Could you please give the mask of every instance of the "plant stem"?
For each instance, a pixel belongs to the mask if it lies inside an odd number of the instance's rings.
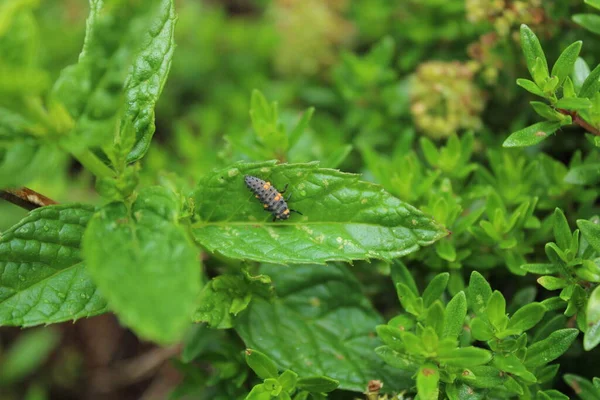
[[[70,152],[72,156],[78,160],[83,166],[98,178],[110,178],[116,175],[115,171],[102,162],[94,153],[87,148],[81,148],[79,145],[70,143],[64,140],[61,144],[63,148]]]
[[[576,111],[571,111],[562,109],[558,109],[556,110],[563,114],[571,116],[572,118],[573,123],[581,127],[591,133],[597,136],[600,136],[600,129],[598,129],[594,127],[586,121],[579,116]]]

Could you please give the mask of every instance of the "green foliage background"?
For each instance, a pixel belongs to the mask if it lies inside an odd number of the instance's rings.
[[[426,399],[522,398],[527,399],[600,398],[598,355],[600,339],[600,234],[596,188],[600,180],[600,5],[598,1],[365,0],[147,1],[104,0],[76,1],[0,0],[0,189],[27,186],[61,203],[29,212],[2,201],[0,209],[0,326],[30,326],[76,320],[111,311],[140,337],[160,344],[185,343],[177,363],[184,381],[172,391],[172,397],[239,399],[369,398],[395,393]],[[0,392],[10,397],[43,395],[54,383],[26,380],[57,344],[57,337],[42,327],[23,332],[0,357]],[[281,192],[288,184],[289,206],[301,212],[284,221],[273,221],[242,183],[244,174],[268,180]],[[366,390],[370,380],[383,380],[383,389]]]

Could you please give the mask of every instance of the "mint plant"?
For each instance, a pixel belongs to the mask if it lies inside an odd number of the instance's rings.
[[[97,395],[98,382],[109,383],[105,396],[163,397],[210,399],[481,399],[598,398],[595,359],[600,339],[600,249],[596,184],[600,181],[599,73],[594,19],[581,2],[511,1],[491,4],[465,0],[388,2],[383,0],[340,2],[241,2],[89,0],[89,4],[0,0],[0,197],[9,201],[0,203],[0,345],[0,398],[76,398]],[[274,221],[263,205],[277,201],[249,191],[243,181],[248,174],[285,193],[288,206],[303,213]],[[88,350],[98,346],[101,364]],[[531,94],[542,98],[523,106]],[[564,23],[573,19],[588,30]]]

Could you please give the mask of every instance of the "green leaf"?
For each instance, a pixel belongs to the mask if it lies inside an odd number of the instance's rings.
[[[573,70],[575,62],[577,59],[582,46],[582,41],[576,41],[567,47],[561,54],[555,63],[550,75],[558,77],[560,86],[564,81],[571,73]]]
[[[33,179],[39,177],[44,171],[56,171],[56,165],[59,161],[58,150],[53,143],[38,140],[33,135],[35,128],[33,123],[13,111],[0,107],[0,188],[15,187],[23,186]]]
[[[168,74],[174,48],[173,35],[175,20],[173,0],[154,0],[141,3],[117,2],[108,6],[101,0],[91,0],[84,45],[77,64],[65,68],[53,88],[53,99],[62,102],[76,122],[75,133],[83,144],[96,145],[106,143],[114,129],[117,116],[123,112],[124,117],[131,120],[136,131],[137,142],[128,159],[134,161],[142,157],[147,149],[154,130],[154,107]]]
[[[402,340],[402,330],[396,327],[388,325],[380,325],[376,327],[376,329],[378,335],[384,343],[392,349],[398,351],[404,350],[404,346]]]
[[[536,400],[567,400],[571,399],[567,396],[556,390],[548,390],[544,391],[538,391],[536,395]]]
[[[600,163],[595,163],[593,164],[589,164],[573,167],[572,167],[564,178],[565,182],[573,184],[582,185],[597,184],[600,180]]]
[[[589,297],[586,309],[586,316],[587,328],[584,335],[584,349],[588,351],[596,347],[600,342],[600,286],[597,286],[592,292]]]
[[[193,225],[192,232],[197,241],[211,251],[216,251],[228,257],[278,263],[322,263],[334,260],[347,261],[372,258],[389,259],[414,252],[422,246],[430,244],[447,234],[446,230],[418,210],[392,196],[376,185],[360,181],[356,175],[348,174],[334,170],[318,168],[317,163],[276,165],[276,161],[260,163],[238,163],[226,169],[214,173],[201,181],[195,195],[195,203],[201,220]],[[264,212],[261,204],[244,186],[244,175],[251,175],[270,181],[273,186],[281,190],[288,184],[292,198],[289,202],[290,208],[299,210],[304,215],[292,215],[289,220],[272,222],[272,217]]]
[[[483,276],[478,271],[473,271],[471,274],[467,294],[468,304],[477,316],[484,314],[486,311],[487,304],[492,294],[492,290],[489,284]]]
[[[567,281],[562,278],[560,278],[552,276],[543,276],[539,278],[538,277],[537,281],[541,286],[548,290],[556,290],[561,289],[565,287],[569,284]]]
[[[579,91],[583,83],[590,74],[590,69],[588,65],[585,60],[580,57],[579,56],[575,63],[574,70],[572,75],[574,87]]]
[[[301,119],[295,127],[290,133],[289,138],[289,148],[292,148],[298,141],[301,137],[304,132],[307,128],[310,121],[314,113],[315,109],[314,107],[310,107],[303,113]]]
[[[495,356],[492,363],[494,367],[498,368],[500,370],[508,373],[513,374],[522,378],[528,382],[536,383],[536,377],[530,372],[527,369],[523,364],[521,360],[519,360],[517,356],[513,354],[509,354],[505,355],[499,355]]]
[[[505,378],[500,370],[491,366],[482,366],[469,367],[469,370],[465,370],[458,378],[467,382],[472,386],[478,388],[496,388],[503,384]]]
[[[565,250],[569,249],[571,242],[572,237],[571,230],[569,226],[568,222],[563,212],[560,208],[556,208],[553,215],[553,231],[556,241],[556,242],[560,249]]]
[[[155,129],[154,116],[154,109],[168,76],[175,47],[174,34],[176,19],[174,0],[154,0],[157,4],[150,17],[147,21],[148,30],[138,37],[141,47],[134,60],[125,82],[125,117],[131,120],[135,129],[137,141],[127,158],[130,163],[142,158],[148,150]]]
[[[441,363],[457,367],[467,368],[488,363],[492,358],[492,353],[487,350],[471,346],[471,347],[456,348],[452,350],[443,352],[441,350],[438,358]]]
[[[596,221],[594,222],[586,220],[577,220],[577,225],[581,232],[583,236],[596,252],[600,252],[600,226]]]
[[[581,88],[579,92],[579,97],[583,97],[592,98],[597,94],[600,89],[600,65],[598,65],[590,73],[582,84]]]
[[[530,104],[536,112],[537,114],[550,121],[561,121],[565,117],[554,109],[545,103],[537,101],[531,101]]]
[[[535,95],[542,97],[546,97],[542,90],[540,89],[536,83],[530,80],[526,79],[517,79],[516,81],[517,85],[523,88],[529,92]]]
[[[413,373],[419,368],[420,364],[414,360],[414,358],[410,356],[405,353],[396,351],[389,346],[380,346],[375,349],[375,353],[387,364],[395,368],[407,371]]]
[[[536,325],[543,317],[547,309],[540,303],[535,302],[526,305],[517,310],[510,319],[508,324],[507,329],[514,329],[519,331],[524,332],[530,329]]]
[[[93,213],[93,208],[86,205],[70,204],[44,207],[31,211],[28,216],[4,233],[0,238],[0,317],[0,325],[29,326],[67,321],[100,314],[106,311],[106,303],[101,296],[83,264],[79,251],[80,243],[85,227]]]
[[[587,4],[595,8],[600,10],[600,0],[584,0],[585,4]]]
[[[339,381],[333,379],[326,376],[315,376],[313,377],[305,377],[298,379],[297,384],[298,389],[303,390],[314,393],[327,393],[337,389],[339,385]]]
[[[417,392],[419,399],[424,400],[437,400],[439,397],[439,386],[440,374],[437,366],[431,363],[429,363],[422,366],[417,374],[416,380]]]
[[[600,16],[595,14],[576,14],[572,16],[573,21],[588,30],[596,34],[600,34]]]
[[[545,365],[556,359],[566,352],[579,333],[577,329],[570,328],[568,329],[563,329],[552,332],[547,338],[531,345],[527,350],[527,355],[525,361],[525,366],[530,369]]]
[[[408,289],[415,297],[419,297],[419,292],[417,286],[411,273],[405,265],[400,259],[396,259],[391,263],[390,268],[390,274],[395,287],[399,283],[404,284]]]
[[[326,375],[339,381],[341,389],[363,391],[365,383],[374,376],[378,377],[390,391],[410,385],[409,373],[387,367],[372,350],[381,343],[375,334],[374,327],[384,322],[362,293],[359,283],[343,265],[323,265],[299,265],[292,268],[264,265],[259,272],[270,276],[277,283],[276,290],[278,297],[271,303],[259,298],[255,299],[246,310],[239,315],[234,327],[247,346],[263,352],[273,359],[280,369],[291,369],[301,376]]]
[[[200,288],[200,265],[195,248],[177,222],[179,212],[177,197],[170,191],[161,187],[150,187],[140,192],[130,211],[123,203],[111,203],[103,207],[90,221],[83,240],[83,251],[91,275],[122,322],[133,329],[141,337],[161,343],[170,343],[179,340],[191,321],[191,317]]]
[[[471,320],[471,325],[470,325],[472,336],[477,340],[482,341],[486,341],[492,338],[494,333],[491,326],[487,321],[480,317],[476,317]]]
[[[506,312],[506,301],[503,295],[498,291],[494,291],[489,299],[486,310],[488,318],[494,327],[499,330],[503,330],[507,321]]]
[[[443,338],[450,338],[457,339],[463,329],[463,326],[467,311],[467,302],[465,294],[462,290],[452,298],[446,307],[444,315],[444,323]]]
[[[424,307],[428,307],[441,297],[447,286],[450,274],[446,272],[437,275],[432,279],[424,291],[422,296],[423,302]]]
[[[534,145],[546,139],[551,134],[561,127],[561,123],[552,121],[542,121],[544,122],[539,122],[523,129],[512,133],[503,143],[503,147],[525,147]]]
[[[564,97],[556,102],[554,105],[555,108],[560,109],[579,111],[588,109],[592,107],[592,103],[589,99],[585,98],[568,98]]]
[[[240,275],[221,275],[211,280],[208,284],[204,286],[198,300],[199,305],[192,319],[196,322],[207,322],[212,328],[221,329],[227,329],[233,327],[233,317],[246,308],[254,295],[256,295],[268,298],[271,290],[270,278],[263,276],[253,280]]]
[[[19,335],[8,350],[3,351],[2,361],[0,364],[0,384],[5,385],[15,384],[33,372],[44,363],[60,340],[60,336],[56,330],[49,328],[40,328],[32,330],[26,331]]]
[[[267,356],[261,352],[253,349],[245,349],[245,356],[246,362],[251,369],[256,373],[256,375],[262,379],[275,378],[279,376],[277,367],[273,361]]]
[[[526,25],[522,24],[520,28],[521,46],[524,54],[528,69],[532,77],[535,73],[536,59],[540,59],[539,65],[541,65],[541,71],[536,72],[541,76],[547,77],[549,76],[546,58],[539,41],[534,32]]]
[[[600,400],[600,390],[596,389],[592,383],[588,380],[582,377],[576,375],[570,374],[565,374],[563,378],[568,385],[574,390],[578,397],[584,400]]]
[[[558,273],[560,270],[558,266],[554,264],[546,264],[541,263],[537,264],[523,264],[520,268],[530,273],[542,275]]]
[[[298,375],[294,372],[290,370],[286,370],[279,376],[278,380],[282,386],[283,389],[288,392],[292,392],[296,387],[298,379]]]

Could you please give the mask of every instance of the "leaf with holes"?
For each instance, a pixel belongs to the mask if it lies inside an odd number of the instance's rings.
[[[382,344],[375,333],[375,327],[384,321],[372,307],[362,292],[359,284],[348,270],[343,265],[300,265],[291,270],[285,267],[264,265],[260,272],[270,276],[276,284],[278,298],[271,303],[259,298],[252,301],[248,309],[241,313],[236,321],[235,328],[248,347],[261,351],[274,360],[279,369],[291,369],[301,376],[326,375],[339,381],[341,389],[363,391],[369,379],[378,379],[384,381],[384,389],[395,390],[411,387],[410,372],[396,370],[385,365],[373,350]]]
[[[323,263],[334,260],[347,261],[376,258],[387,260],[414,252],[422,246],[429,245],[447,234],[447,230],[415,208],[392,196],[377,185],[360,181],[357,175],[345,173],[336,170],[319,168],[317,163],[276,165],[276,161],[259,163],[237,163],[226,169],[215,172],[201,181],[195,195],[195,202],[199,220],[191,226],[193,234],[197,241],[211,251],[220,253],[228,257],[268,262],[289,263]],[[281,192],[289,183],[286,195],[290,194],[289,207],[300,211],[304,215],[292,214],[288,220],[272,222],[270,214],[264,213],[261,203],[245,188],[244,175],[254,176],[268,181]]]
[[[0,240],[0,325],[29,326],[67,321],[100,314],[107,310],[106,303],[99,293],[84,266],[80,253],[80,241],[87,223],[94,211],[92,206],[73,204],[43,207],[32,211],[27,217],[4,233]]]

